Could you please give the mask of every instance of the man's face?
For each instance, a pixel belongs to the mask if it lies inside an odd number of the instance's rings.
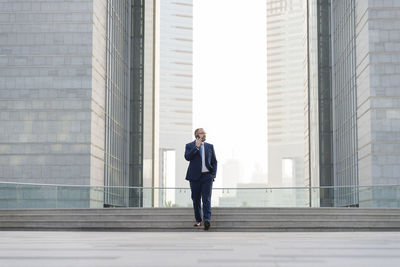
[[[200,129],[197,134],[203,142],[206,140],[206,131],[205,133],[204,129]]]

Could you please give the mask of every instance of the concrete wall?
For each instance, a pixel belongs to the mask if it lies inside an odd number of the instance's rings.
[[[358,0],[356,4],[357,63],[357,97],[359,160],[359,177],[360,185],[399,184],[400,180],[400,59],[400,7],[400,1]],[[387,199],[399,198],[396,191],[387,192],[383,190],[371,190],[367,193],[360,193],[360,205],[369,205],[378,206],[387,205]]]
[[[90,110],[91,116],[90,124],[91,128],[90,159],[90,185],[95,186],[104,186],[104,171],[105,139],[105,107],[106,73],[106,40],[107,34],[106,30],[107,24],[107,2],[95,0],[93,3],[93,15],[92,56],[92,79],[91,102]],[[96,190],[91,190],[90,193],[91,201],[90,205],[93,207],[101,206],[104,202],[104,194]]]
[[[92,63],[92,79],[91,102],[91,138],[90,169],[91,185],[104,185],[104,160],[105,130],[105,98],[106,76],[106,42],[107,10],[106,1],[93,1],[93,30]]]

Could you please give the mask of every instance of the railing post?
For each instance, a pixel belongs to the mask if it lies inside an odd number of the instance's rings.
[[[19,186],[20,185],[16,184],[16,206],[18,209],[19,205]]]

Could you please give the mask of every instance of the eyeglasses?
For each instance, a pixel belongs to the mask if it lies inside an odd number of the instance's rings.
[[[200,132],[197,134],[207,134],[204,132]]]

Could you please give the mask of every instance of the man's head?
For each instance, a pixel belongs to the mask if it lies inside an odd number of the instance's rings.
[[[206,133],[203,128],[199,128],[197,129],[196,129],[194,133],[195,137],[196,139],[197,137],[197,136],[204,142],[206,139]]]

